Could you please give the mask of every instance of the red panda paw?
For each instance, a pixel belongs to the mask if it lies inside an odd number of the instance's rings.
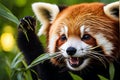
[[[27,16],[25,17],[20,20],[20,25],[19,23],[18,29],[22,30],[23,31],[33,31],[34,33],[36,24],[36,19],[35,18],[30,16]]]

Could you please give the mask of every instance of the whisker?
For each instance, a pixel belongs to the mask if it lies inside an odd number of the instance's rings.
[[[108,62],[110,61],[106,58],[107,56],[99,53],[93,52],[91,53],[98,56],[99,56],[103,58]]]
[[[89,57],[99,60],[104,66],[105,68],[106,66],[105,61],[102,57],[94,55],[95,54],[89,54]]]
[[[110,57],[115,60],[115,57],[111,55],[111,56],[104,55],[97,52],[98,51],[93,51],[92,53],[99,56],[104,57],[107,61],[108,62],[110,61],[105,57]]]
[[[97,45],[97,46],[89,48],[89,50],[93,50],[100,47],[100,45]]]
[[[55,53],[60,54],[61,52],[60,50],[59,52],[55,52]]]
[[[58,59],[59,62],[63,62],[64,61],[64,57],[62,56],[59,58]]]
[[[99,56],[105,57],[106,56],[102,54],[97,52],[98,51],[93,51],[89,52]]]
[[[57,62],[62,63],[60,62],[64,62],[64,57],[61,52],[62,51],[56,52],[57,56],[53,57],[55,58]],[[57,55],[57,53],[58,53],[58,54]]]
[[[106,61],[109,63],[109,61],[105,56],[105,55],[98,53],[95,51],[89,51],[89,54],[88,55],[92,56],[93,59],[95,57],[97,59],[106,67],[106,63],[105,65]]]

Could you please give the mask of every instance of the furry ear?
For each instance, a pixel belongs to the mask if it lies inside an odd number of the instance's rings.
[[[104,7],[104,11],[107,16],[116,21],[120,20],[119,19],[119,7],[120,1],[116,1],[118,2],[114,2],[109,4],[105,6]]]
[[[53,19],[54,21],[59,12],[60,11],[57,5],[47,3],[37,2],[38,3],[33,3],[32,6],[33,11],[38,19],[41,23],[42,24],[41,28],[38,33],[39,36],[43,34],[46,34],[48,29],[49,29],[49,25],[53,22]]]

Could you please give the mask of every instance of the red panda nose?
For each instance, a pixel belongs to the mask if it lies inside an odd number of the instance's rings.
[[[72,47],[68,47],[66,51],[68,55],[72,56],[73,55],[75,54],[77,50],[75,49],[77,48]]]

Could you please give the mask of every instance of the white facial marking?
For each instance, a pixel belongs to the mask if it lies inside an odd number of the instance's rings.
[[[51,53],[55,52],[55,48],[57,39],[58,39],[58,35],[54,35],[50,38],[48,48],[50,53]]]
[[[66,51],[69,47],[73,47],[77,50],[75,54],[71,56],[74,57],[83,57],[83,56],[88,54],[87,51],[87,49],[91,47],[91,45],[89,45],[82,41],[81,40],[80,38],[73,36],[69,37],[68,37],[66,42],[58,48],[60,49],[58,50],[61,50],[62,54],[66,59],[67,57],[66,62],[67,66],[72,70],[77,70],[75,71],[83,69],[86,65],[87,66],[90,60],[89,58],[85,59],[82,63],[83,64],[81,64],[77,67],[72,67],[69,61],[70,56],[68,55]],[[86,32],[90,30],[89,28],[86,28],[86,30],[84,25],[82,26],[81,26],[80,30],[81,34],[81,38],[83,36],[85,31],[86,31]],[[63,33],[67,35],[68,31],[68,30],[67,26],[63,26],[65,27],[62,29],[61,28],[61,32],[65,32]]]
[[[85,27],[84,25],[80,27],[81,37],[84,35]]]
[[[65,35],[68,36],[68,27],[66,26],[64,26],[65,31]]]
[[[86,33],[84,32],[90,32],[90,28],[85,28],[85,25],[84,25],[80,27],[81,37]]]
[[[70,37],[72,38],[68,38],[67,42],[65,43],[61,46],[60,47],[59,49],[62,50],[62,53],[64,57],[69,57],[69,56],[66,51],[68,47],[73,47],[78,50],[77,51],[73,56],[75,57],[79,57],[87,54],[86,52],[88,52],[84,49],[91,47],[91,46],[85,43],[79,39],[74,37]]]
[[[86,28],[85,30],[86,32],[90,32],[90,28]]]
[[[103,34],[99,33],[100,34],[95,35],[98,45],[102,46],[104,50],[107,55],[111,55],[111,53],[114,48],[112,43],[108,40],[106,40],[108,39],[104,37]]]
[[[65,27],[61,28],[60,35],[65,34],[67,37],[68,30],[67,26],[63,26]]]

